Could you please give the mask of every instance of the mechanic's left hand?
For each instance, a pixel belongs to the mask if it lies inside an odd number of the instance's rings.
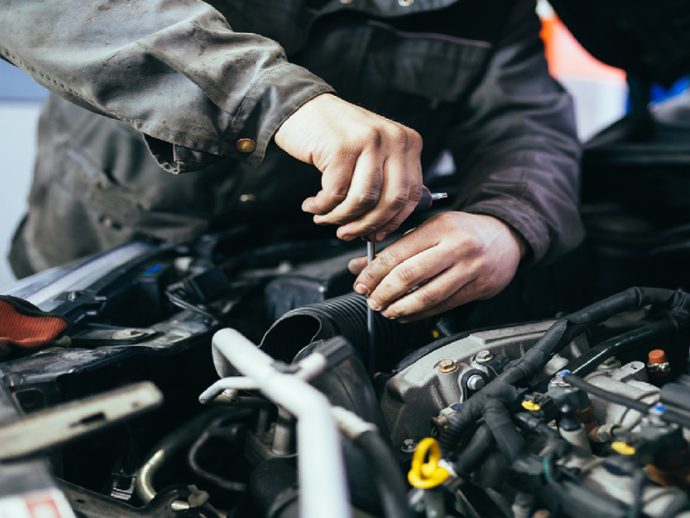
[[[368,267],[365,256],[349,262],[349,270],[358,276],[354,285],[355,292],[368,296],[369,306],[387,317],[405,322],[424,318],[441,313],[471,301],[489,299],[506,287],[514,276],[526,247],[524,241],[506,224],[494,217],[460,212],[444,212],[433,217],[383,250]]]

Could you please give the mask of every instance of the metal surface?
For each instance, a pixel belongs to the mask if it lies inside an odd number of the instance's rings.
[[[152,383],[144,382],[131,385],[101,394],[68,403],[35,413],[0,428],[0,460],[16,459],[66,442],[84,434],[96,431],[127,418],[157,407],[162,401],[162,394]]]
[[[606,369],[598,370],[590,374],[585,378],[589,383],[613,393],[622,395],[651,405],[660,399],[661,390],[656,386],[645,381],[645,366],[643,362],[634,361],[615,369]],[[642,416],[639,412],[590,395],[597,420],[601,423],[620,425],[626,429],[632,428],[639,423]]]
[[[479,372],[490,375],[490,362],[502,357],[507,360],[518,358],[538,340],[553,321],[544,321],[536,323],[475,332],[432,351],[401,370],[387,382],[381,398],[381,407],[392,437],[392,444],[397,448],[401,448],[406,438],[419,439],[427,434],[432,420],[442,409],[463,401],[467,394],[462,390],[468,378]],[[452,360],[457,367],[457,371],[451,374],[444,374],[438,369],[439,363]],[[476,354],[485,361],[481,364],[473,361]],[[584,340],[575,343],[584,345]],[[561,354],[568,355],[568,349]],[[571,344],[570,348],[578,347]]]

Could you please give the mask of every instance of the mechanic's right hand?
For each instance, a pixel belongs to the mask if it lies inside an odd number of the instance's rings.
[[[276,144],[293,157],[315,166],[322,174],[322,189],[315,196],[307,198],[301,206],[304,211],[313,214],[315,224],[338,224],[337,237],[346,240],[373,235],[378,242],[392,232],[412,213],[422,195],[423,188],[420,158],[423,140],[416,131],[345,101],[331,94],[322,94],[303,105],[282,124],[275,136]]]

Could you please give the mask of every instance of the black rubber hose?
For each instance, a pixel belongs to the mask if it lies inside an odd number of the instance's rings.
[[[367,328],[367,305],[366,298],[355,293],[345,295],[292,310],[275,322],[263,337],[260,347],[276,359],[290,363],[297,353],[312,342],[342,336],[350,342],[367,364],[369,360],[368,348],[369,340]],[[404,351],[421,346],[428,338],[428,322],[403,324],[387,319],[374,311],[375,341],[378,347],[378,358],[393,360]]]
[[[156,474],[161,467],[182,448],[189,444],[201,434],[211,422],[221,416],[232,417],[238,419],[242,419],[251,415],[252,411],[247,409],[239,409],[215,408],[194,418],[163,438],[153,449],[146,461],[137,474],[136,485],[136,491],[141,500],[146,504],[156,496],[157,492],[153,484]]]
[[[454,470],[460,474],[468,475],[473,472],[492,450],[495,444],[494,437],[486,424],[482,424],[477,430],[457,458],[453,464]]]
[[[680,290],[676,291],[656,288],[632,288],[593,304],[558,320],[549,328],[539,341],[520,358],[510,365],[483,389],[468,399],[457,413],[451,416],[447,426],[441,430],[441,445],[446,452],[454,449],[466,428],[482,416],[487,401],[494,398],[507,402],[514,402],[517,396],[516,385],[539,374],[547,362],[558,352],[575,338],[597,324],[624,311],[651,305],[658,306],[670,310],[672,318],[678,327],[686,326],[690,317],[690,295]]]
[[[638,518],[642,515],[644,504],[644,491],[647,480],[647,475],[645,471],[641,469],[637,469],[633,475],[633,502],[630,506],[628,512],[628,518]]]
[[[524,412],[518,412],[513,417],[514,421],[518,427],[528,432],[534,433],[548,437],[549,440],[560,442],[564,441],[560,434],[555,430],[547,425],[544,421],[534,415]]]
[[[605,341],[591,349],[576,359],[567,367],[572,373],[583,377],[592,372],[604,361],[611,357],[616,355],[625,350],[633,348],[659,338],[672,332],[677,330],[677,326],[674,320],[670,319],[665,319],[630,331]]]
[[[525,450],[525,440],[517,430],[505,405],[498,400],[492,399],[487,402],[484,409],[484,417],[485,423],[493,436],[500,450],[506,457],[511,464],[515,462]]]
[[[644,414],[648,413],[650,408],[649,404],[615,393],[606,390],[594,385],[575,375],[571,374],[567,374],[563,378],[566,382],[576,388],[580,389],[589,394],[596,397],[637,411]]]
[[[400,469],[388,445],[378,433],[373,431],[366,431],[353,439],[354,444],[362,450],[372,465],[375,473],[375,478],[381,497],[384,513],[387,518],[407,518],[413,516],[407,503],[406,488]]]

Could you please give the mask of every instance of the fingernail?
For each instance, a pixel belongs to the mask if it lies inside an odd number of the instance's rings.
[[[375,311],[379,311],[381,310],[381,306],[373,300],[370,299],[368,302],[369,307],[373,310]]]
[[[376,233],[375,240],[378,242],[382,241],[385,239],[386,235],[385,233],[378,233],[377,235]]]
[[[393,320],[395,319],[395,315],[392,313],[386,311],[381,313],[384,317],[388,319]]]
[[[367,295],[369,291],[367,286],[363,284],[359,283],[354,286],[354,291],[362,295]]]

